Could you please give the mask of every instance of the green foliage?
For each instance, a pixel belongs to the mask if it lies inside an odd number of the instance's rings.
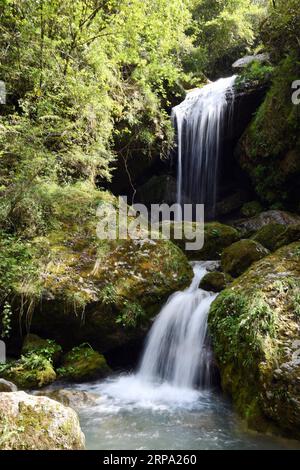
[[[254,61],[242,70],[241,74],[237,78],[235,85],[237,89],[245,90],[246,87],[251,86],[256,86],[261,85],[261,86],[269,84],[274,70],[273,65],[263,64],[259,61]]]
[[[5,301],[3,308],[3,311],[1,317],[1,337],[4,338],[8,338],[10,335],[11,330],[12,310],[11,306],[9,302]]]
[[[266,7],[269,1],[237,0],[197,0],[193,2],[193,24],[189,31],[194,37],[194,45],[197,51],[192,54],[198,58],[197,65],[199,70],[211,76],[217,76],[222,73],[230,71],[232,63],[256,45],[260,21],[266,14]]]
[[[133,302],[125,301],[124,304],[123,308],[121,312],[116,321],[116,322],[121,324],[127,327],[131,327],[133,328],[137,327],[139,323],[146,315],[144,310],[141,306],[141,305],[135,302]]]

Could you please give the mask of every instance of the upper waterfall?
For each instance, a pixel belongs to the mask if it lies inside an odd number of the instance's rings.
[[[172,109],[172,119],[177,132],[178,152],[177,199],[178,203],[198,203],[205,204],[206,217],[214,217],[217,195],[218,170],[219,162],[222,152],[222,146],[226,132],[230,129],[234,98],[233,86],[237,76],[227,78],[223,78],[200,89],[196,89],[188,93],[184,101]]]

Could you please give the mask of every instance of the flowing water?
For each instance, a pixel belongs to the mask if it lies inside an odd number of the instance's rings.
[[[205,204],[206,216],[210,218],[214,216],[217,196],[218,170],[225,133],[229,132],[234,101],[234,94],[233,87],[236,77],[221,79],[202,88],[191,91],[183,102],[172,110],[172,120],[177,131],[178,153],[177,198],[178,204],[189,203]]]
[[[148,338],[141,364],[136,374],[123,375],[100,382],[76,386],[77,388],[97,394],[96,405],[82,408],[79,414],[82,428],[86,436],[87,449],[121,450],[158,449],[178,450],[225,449],[263,449],[296,448],[296,443],[245,431],[229,404],[220,393],[211,387],[211,364],[212,360],[207,341],[207,320],[209,308],[216,295],[198,289],[199,281],[211,266],[210,262],[194,263],[194,278],[190,288],[171,297],[155,321]]]

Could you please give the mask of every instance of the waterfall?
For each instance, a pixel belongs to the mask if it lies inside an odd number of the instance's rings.
[[[223,149],[224,138],[230,127],[234,98],[233,86],[237,76],[221,79],[200,89],[196,89],[188,93],[186,99],[172,110],[172,120],[177,132],[178,152],[177,199],[178,204],[189,203],[196,203],[205,204],[206,217],[210,218],[214,217],[217,197],[218,168]]]
[[[211,262],[196,262],[194,266],[194,276],[191,286],[184,291],[175,293],[169,300],[157,318],[150,332],[138,375],[141,380],[155,383],[164,382],[176,387],[181,387],[192,389],[200,385],[203,389],[210,385],[210,351],[206,348],[207,330],[207,321],[210,305],[216,296],[199,288],[199,283],[202,277],[207,273],[207,269]]]

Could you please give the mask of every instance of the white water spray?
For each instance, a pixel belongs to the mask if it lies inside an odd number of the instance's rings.
[[[172,110],[172,120],[177,131],[178,153],[177,198],[178,204],[189,203],[205,204],[208,217],[214,217],[217,195],[217,190],[219,159],[222,153],[222,144],[225,135],[230,129],[234,99],[233,87],[236,76],[222,79],[189,93],[184,101]]]

